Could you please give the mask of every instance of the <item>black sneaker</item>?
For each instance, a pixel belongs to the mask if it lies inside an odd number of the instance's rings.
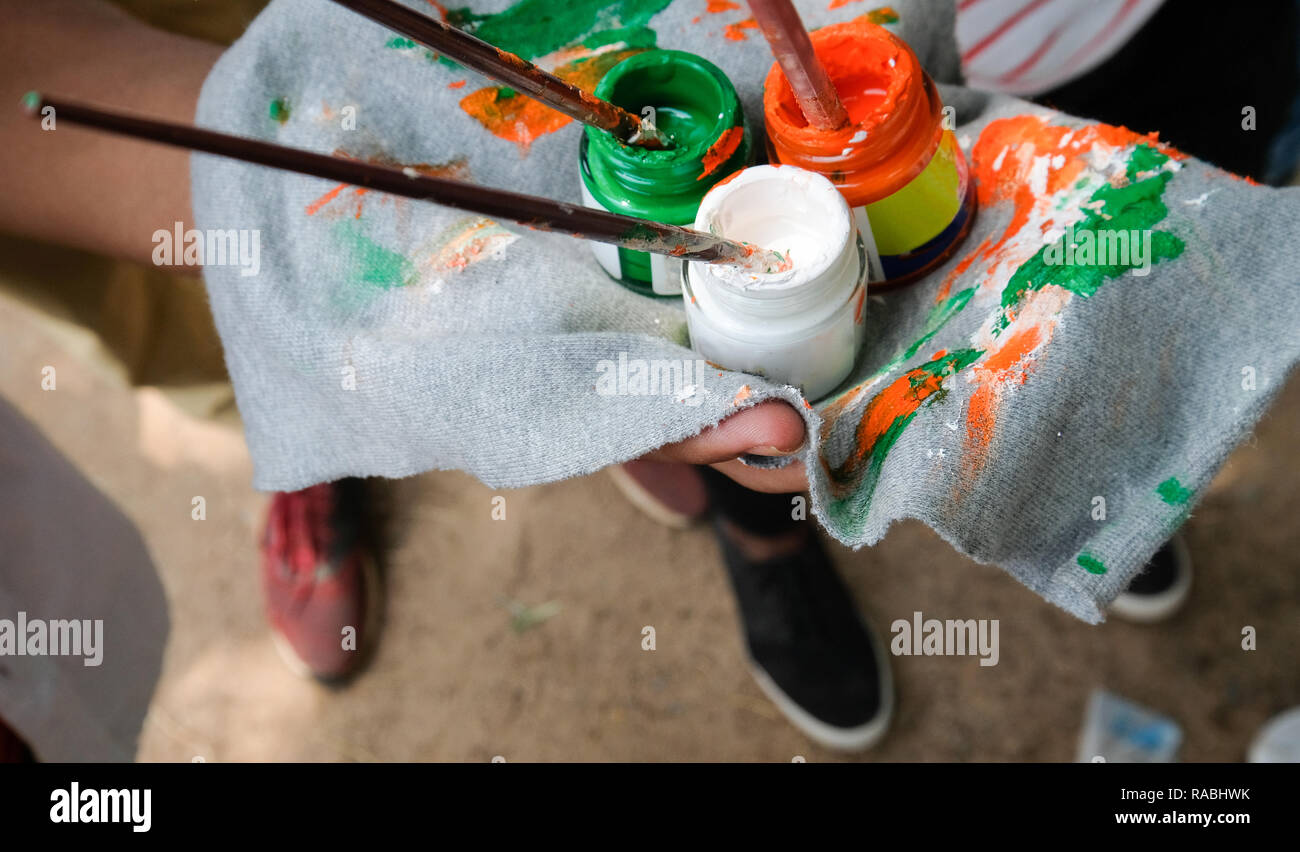
[[[753,675],[763,691],[798,729],[820,745],[842,751],[860,751],[872,746],[883,736],[892,715],[893,689],[885,648],[862,618],[816,535],[810,535],[807,544],[795,553],[760,563],[750,562],[715,522],[730,580],[735,591]]]
[[[1179,609],[1186,599],[1191,585],[1192,567],[1189,551],[1180,533],[1175,535],[1161,547],[1138,575],[1134,577],[1125,591],[1119,595],[1109,608],[1110,612],[1123,619],[1140,623],[1153,623],[1167,618]]]

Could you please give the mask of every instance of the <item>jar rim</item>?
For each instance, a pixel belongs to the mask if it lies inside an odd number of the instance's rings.
[[[865,77],[886,81],[879,102],[857,111],[849,125],[836,131],[821,131],[807,125],[794,101],[793,91],[778,63],[774,63],[765,79],[763,104],[769,142],[775,160],[821,172],[831,177],[853,206],[865,205],[892,195],[920,173],[937,151],[942,137],[942,103],[933,83],[908,44],[878,24],[859,20],[828,26],[810,33],[812,44],[838,89],[849,80],[860,86]]]
[[[618,87],[633,81],[640,75],[647,78],[644,83],[652,91],[656,82],[671,83],[679,92],[688,91],[691,97],[706,102],[700,105],[715,116],[707,130],[689,144],[665,150],[652,150],[622,143],[606,131],[591,127],[585,128],[589,155],[603,159],[616,171],[654,176],[658,180],[680,178],[686,187],[708,176],[703,161],[715,145],[725,141],[727,134],[739,127],[745,138],[734,139],[733,154],[749,145],[739,98],[732,83],[716,65],[701,56],[683,51],[667,49],[654,49],[635,54],[612,67],[596,86],[593,94],[639,114],[647,104],[627,103],[627,98],[618,92]],[[671,66],[672,76],[659,82],[653,79],[656,73],[663,74],[666,66]],[[717,163],[718,177],[727,173],[719,168],[725,163]],[[732,161],[730,155],[723,160]]]

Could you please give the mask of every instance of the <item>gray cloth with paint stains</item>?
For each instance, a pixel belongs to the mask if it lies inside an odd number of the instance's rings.
[[[814,512],[834,537],[854,547],[875,543],[897,518],[918,517],[972,558],[1000,565],[1045,598],[1092,623],[1181,521],[1226,455],[1260,417],[1300,355],[1300,290],[1292,243],[1300,228],[1300,191],[1252,187],[1200,163],[1130,143],[1097,147],[1085,121],[953,86],[942,89],[958,120],[957,136],[993,187],[964,246],[940,271],[908,289],[867,300],[867,345],[838,405],[806,408],[798,391],[743,374],[707,371],[694,387],[657,395],[602,395],[596,388],[602,362],[690,358],[681,303],[638,297],[608,280],[583,244],[559,235],[514,233],[456,211],[333,187],[330,183],[202,155],[192,158],[197,227],[260,230],[260,271],[244,277],[234,265],[207,268],[208,288],[262,489],[290,490],[348,475],[406,476],[433,469],[465,469],[493,487],[515,487],[583,475],[697,433],[737,410],[737,391],[752,389],[745,406],[769,398],[787,399],[803,413],[816,440],[805,451]],[[199,101],[199,124],[308,149],[407,164],[431,164],[476,181],[579,203],[576,125],[537,136],[528,150],[489,132],[459,102],[490,83],[444,63],[326,0],[275,0],[212,71]],[[680,0],[646,20],[647,2],[604,0],[587,30],[627,26],[626,38],[703,54],[729,74],[761,139],[761,81],[772,60],[757,30],[733,27],[747,12],[706,13],[703,1]],[[1163,248],[1182,247],[1142,276],[1130,272],[1041,286],[1012,277],[1059,224],[1152,221]],[[948,2],[898,2],[896,31],[911,43],[936,79],[955,82],[959,69]],[[871,7],[800,3],[810,27],[850,19]],[[1035,139],[1021,138],[1005,117],[1044,116]],[[1041,194],[1033,208],[1015,216],[1017,184]],[[1139,184],[1140,205],[1107,194]],[[473,3],[475,13],[500,12],[507,1]],[[587,35],[565,31],[557,49]],[[1051,126],[1079,127],[1075,140]],[[496,33],[519,20],[496,19]]]

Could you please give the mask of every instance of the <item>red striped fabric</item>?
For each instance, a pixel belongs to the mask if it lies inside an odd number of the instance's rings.
[[[975,87],[1029,96],[1059,86],[1095,68],[1122,46],[1159,7],[1164,0],[959,0],[957,7],[957,37],[968,82]]]

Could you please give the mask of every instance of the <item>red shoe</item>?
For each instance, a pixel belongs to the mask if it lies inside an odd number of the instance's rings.
[[[684,463],[638,459],[608,468],[611,477],[620,490],[631,503],[655,521],[675,529],[685,529],[705,516],[708,508],[708,499],[703,479],[696,466]]]
[[[327,682],[338,682],[355,673],[361,666],[373,632],[377,630],[380,591],[377,563],[364,536],[364,484],[359,480],[342,480],[310,487],[302,491],[276,493],[272,499],[262,544],[263,566],[262,577],[267,612],[275,645],[288,665],[297,672]]]

